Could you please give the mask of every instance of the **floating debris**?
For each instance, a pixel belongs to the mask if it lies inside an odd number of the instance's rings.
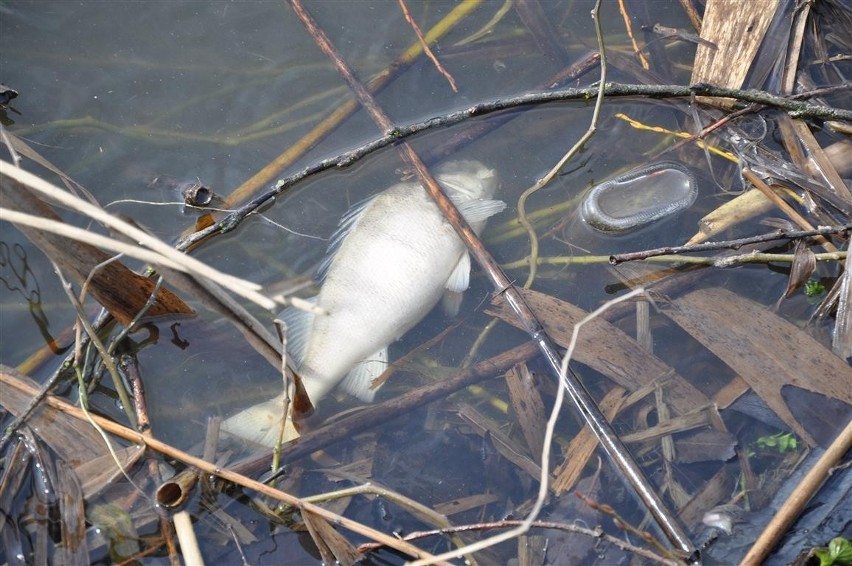
[[[4,106],[8,104],[12,99],[16,98],[20,94],[15,90],[0,83],[0,106]]]
[[[608,232],[622,232],[636,228],[686,209],[694,203],[697,197],[697,187],[694,176],[681,165],[671,162],[662,162],[646,167],[636,169],[595,186],[590,192],[581,206],[580,215],[589,225],[598,230]]]

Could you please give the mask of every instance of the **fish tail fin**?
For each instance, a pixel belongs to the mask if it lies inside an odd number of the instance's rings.
[[[371,386],[374,379],[380,376],[388,368],[388,350],[386,345],[385,347],[354,366],[341,383],[343,390],[352,395],[365,402],[372,402],[376,392]]]
[[[271,447],[275,445],[283,419],[282,394],[272,399],[249,407],[233,415],[221,423],[221,429],[230,434],[257,444]],[[286,421],[283,441],[287,442],[299,436],[292,421],[289,417]]]

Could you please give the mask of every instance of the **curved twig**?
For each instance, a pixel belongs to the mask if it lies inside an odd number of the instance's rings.
[[[389,125],[382,136],[342,154],[315,163],[277,181],[271,189],[248,202],[218,222],[183,238],[176,248],[182,251],[191,249],[212,236],[233,230],[245,218],[290,187],[310,176],[330,169],[348,166],[376,151],[419,133],[435,128],[451,126],[473,118],[506,110],[555,102],[586,101],[598,96],[601,91],[597,86],[582,88],[569,88],[521,95],[514,97],[483,102],[455,112],[406,125]],[[645,97],[659,99],[688,97],[692,95],[724,97],[781,109],[804,118],[838,119],[852,121],[852,111],[800,101],[798,95],[787,97],[777,96],[764,91],[731,89],[704,84],[691,86],[675,85],[650,85],[607,83],[602,90],[604,97]],[[836,91],[850,90],[851,84],[837,86]]]

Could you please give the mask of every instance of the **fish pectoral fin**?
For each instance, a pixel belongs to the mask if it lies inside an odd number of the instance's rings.
[[[445,285],[447,290],[456,293],[461,293],[467,289],[469,285],[471,266],[470,256],[468,252],[464,252],[451,273]]]
[[[323,282],[336,256],[347,236],[351,233],[375,198],[374,195],[352,206],[342,217],[336,230],[331,237],[326,255],[320,264],[317,270],[316,277],[317,281]]]
[[[373,380],[381,375],[388,368],[388,351],[386,346],[376,353],[355,365],[341,383],[340,387],[345,391],[350,394],[365,402],[372,402],[376,392],[377,391],[370,388]]]
[[[467,200],[455,203],[460,212],[465,218],[467,222],[472,223],[482,222],[490,217],[503,211],[506,207],[506,203],[500,200]]]
[[[448,289],[445,290],[441,301],[442,309],[447,316],[454,317],[458,315],[462,303],[463,293],[459,292],[455,292]]]
[[[445,285],[446,289],[442,297],[442,309],[448,316],[453,317],[458,314],[462,301],[464,291],[468,288],[470,275],[471,265],[469,254],[464,252],[449,277]]]
[[[313,321],[315,315],[306,311],[292,307],[288,307],[280,312],[278,316],[286,325],[287,352],[293,362],[294,367],[298,367],[301,363],[304,357],[305,350]],[[313,297],[307,300],[315,305],[317,301],[317,297]]]

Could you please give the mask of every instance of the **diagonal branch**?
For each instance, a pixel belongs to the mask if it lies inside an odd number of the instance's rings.
[[[563,382],[572,400],[585,421],[595,433],[607,453],[618,467],[671,541],[690,555],[695,550],[682,528],[670,514],[583,385],[572,372],[568,371],[564,381],[561,380],[561,360],[555,345],[511,281],[493,259],[455,206],[443,192],[422,161],[406,141],[399,143],[398,149],[404,162],[415,170],[419,179],[483,270],[487,273],[497,291],[512,309],[547,361],[557,379]],[[301,4],[301,0],[289,0],[294,11],[319,47],[328,57],[375,122],[385,133],[393,130],[393,124],[378,106],[372,96],[340,56],[328,38]]]

